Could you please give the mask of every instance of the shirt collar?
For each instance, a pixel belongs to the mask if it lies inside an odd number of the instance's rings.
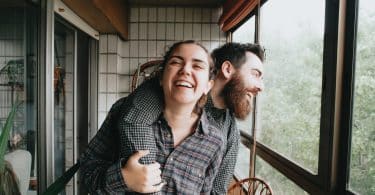
[[[204,134],[208,134],[209,132],[209,122],[208,117],[205,110],[203,109],[200,117],[198,122],[197,129],[198,132]],[[163,114],[164,113],[161,113],[158,120],[159,123],[166,124],[168,126],[169,126],[168,123],[165,118]]]
[[[206,134],[210,133],[209,132],[209,123],[207,115],[205,110],[203,108],[202,113],[203,114],[201,114],[198,126],[199,127],[198,129],[201,133]]]

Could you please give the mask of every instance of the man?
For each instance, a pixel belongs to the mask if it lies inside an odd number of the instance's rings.
[[[92,193],[118,193],[131,191],[135,189],[139,192],[145,193],[156,192],[163,186],[155,184],[139,184],[136,182],[129,182],[129,178],[125,179],[127,170],[131,170],[136,167],[142,170],[154,170],[157,166],[153,163],[155,154],[153,151],[154,146],[148,143],[152,140],[142,143],[134,142],[136,148],[141,150],[151,148],[149,156],[144,151],[133,154],[127,162],[120,158],[119,145],[121,138],[116,130],[118,122],[117,118],[123,121],[127,121],[140,129],[140,134],[146,133],[146,137],[151,137],[146,129],[159,117],[163,107],[163,99],[161,95],[159,83],[157,80],[150,80],[141,85],[134,93],[114,104],[106,119],[97,135],[92,140],[87,151],[83,154],[81,159],[82,169],[82,180]],[[262,62],[264,57],[263,49],[259,45],[251,44],[228,43],[213,51],[212,55],[216,69],[216,76],[214,85],[211,90],[210,97],[205,107],[208,116],[222,131],[225,142],[224,147],[225,149],[220,167],[213,184],[213,188],[210,194],[225,194],[233,173],[238,151],[240,136],[235,121],[235,117],[239,119],[245,119],[247,115],[251,112],[253,99],[263,88],[263,66]],[[143,173],[147,179],[157,177],[156,171],[145,171],[148,173]],[[118,117],[114,117],[120,110],[125,113]]]

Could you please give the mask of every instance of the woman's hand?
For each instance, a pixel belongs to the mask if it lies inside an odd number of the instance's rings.
[[[166,183],[162,183],[161,176],[160,164],[156,162],[148,165],[144,165],[139,163],[139,159],[149,154],[149,150],[140,150],[135,153],[130,157],[125,165],[122,169],[121,172],[125,182],[128,188],[136,192],[143,193],[150,193],[160,191],[164,184]]]

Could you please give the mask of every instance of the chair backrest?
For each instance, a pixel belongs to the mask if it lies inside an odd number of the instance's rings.
[[[231,195],[271,195],[273,194],[272,190],[268,184],[264,181],[262,179],[251,177],[253,178],[247,178],[239,181],[229,187],[227,195]]]
[[[158,72],[159,65],[162,63],[162,60],[154,60],[145,63],[139,66],[135,72],[133,73],[131,87],[131,92],[133,92],[136,88],[139,85],[144,81],[156,75]]]

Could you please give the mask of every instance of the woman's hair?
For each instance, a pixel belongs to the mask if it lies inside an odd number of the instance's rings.
[[[174,51],[182,45],[185,44],[192,44],[196,45],[200,47],[206,52],[208,60],[209,70],[209,80],[213,79],[215,75],[215,67],[211,56],[208,50],[201,44],[194,40],[186,40],[184,41],[180,41],[175,43],[168,49],[163,57],[162,63],[160,64],[159,71],[159,79],[161,80],[162,77],[164,72],[165,67],[170,59]],[[198,101],[193,111],[193,112],[197,114],[201,114],[203,108],[207,100],[207,94],[203,94],[199,100]]]
[[[196,45],[200,47],[206,52],[208,60],[209,66],[209,79],[213,79],[214,75],[214,69],[215,69],[213,61],[211,56],[209,52],[203,45],[198,42],[194,40],[186,40],[184,41],[180,41],[175,43],[168,49],[163,57],[162,63],[161,63],[159,68],[160,72],[160,79],[162,76],[163,71],[164,73],[164,69],[172,55],[174,51],[182,45],[185,44],[192,44]]]

